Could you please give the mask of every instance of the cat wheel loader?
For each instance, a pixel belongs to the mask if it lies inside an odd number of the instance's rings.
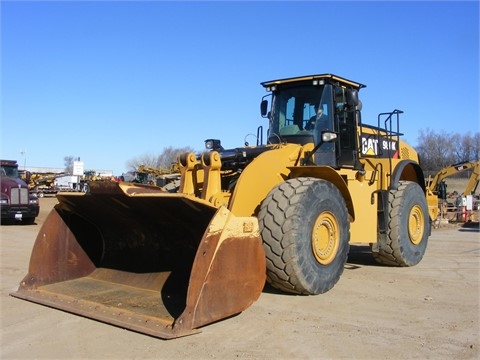
[[[226,150],[216,138],[206,141],[207,150],[201,154],[185,153],[177,156],[181,179],[178,190],[172,193],[157,187],[132,183],[92,182],[88,193],[58,193],[58,203],[49,215],[39,232],[32,251],[28,273],[13,296],[73,313],[160,338],[169,339],[196,333],[203,326],[242,312],[258,299],[267,280],[270,285],[287,293],[310,295],[325,293],[338,282],[346,262],[350,243],[369,243],[374,257],[380,263],[393,266],[412,266],[420,262],[425,252],[432,222],[438,211],[436,197],[427,193],[417,154],[412,147],[400,140],[399,123],[400,110],[379,114],[376,126],[368,125],[361,120],[361,104],[358,93],[365,85],[330,74],[282,79],[261,83],[268,93],[261,101],[261,113],[270,123],[264,144],[262,126],[257,129],[257,144]]]

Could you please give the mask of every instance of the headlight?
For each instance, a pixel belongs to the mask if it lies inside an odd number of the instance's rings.
[[[38,204],[38,200],[37,198],[33,198],[29,200],[29,204],[33,205]]]
[[[206,140],[205,141],[205,148],[208,150],[223,150],[222,146],[221,145],[221,141],[217,139],[208,139]]]
[[[7,205],[8,204],[8,200],[6,199],[1,199],[0,202],[1,205]]]
[[[322,142],[329,143],[327,142],[331,142],[337,139],[337,134],[333,132],[329,131],[325,131],[321,133],[322,137]]]
[[[207,139],[209,140],[205,140],[205,148],[208,150],[212,150],[213,148],[213,144],[214,140],[212,139]]]

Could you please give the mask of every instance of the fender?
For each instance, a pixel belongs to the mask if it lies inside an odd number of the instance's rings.
[[[389,189],[394,190],[398,190],[399,180],[406,180],[413,181],[419,184],[424,192],[426,191],[426,187],[423,172],[418,163],[411,160],[401,160],[397,165],[394,170],[391,177],[390,185]]]
[[[397,165],[393,172],[389,189],[394,190],[398,189],[399,181],[402,180],[407,180],[416,182],[420,185],[426,196],[429,212],[430,220],[433,221],[437,218],[439,210],[438,205],[438,199],[437,195],[434,195],[431,191],[427,191],[426,184],[422,169],[420,168],[419,164],[411,160],[401,160]]]

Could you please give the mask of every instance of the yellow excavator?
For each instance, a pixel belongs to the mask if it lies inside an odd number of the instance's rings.
[[[445,179],[452,176],[466,171],[471,170],[472,172],[466,187],[463,193],[464,196],[469,195],[476,191],[477,186],[480,179],[480,161],[478,160],[476,161],[468,162],[468,161],[455,164],[446,167],[437,172],[432,179],[427,179],[428,187],[432,192],[438,196],[439,200],[445,200],[447,197],[447,191],[446,186]]]
[[[426,189],[424,176],[414,149],[403,141],[399,129],[400,110],[380,113],[374,126],[362,121],[359,91],[366,85],[331,74],[319,74],[261,82],[267,93],[260,103],[261,115],[269,122],[265,143],[263,127],[257,129],[256,144],[225,150],[218,139],[207,139],[205,152],[199,155],[192,152],[179,154],[178,165],[181,174],[179,189],[172,193],[159,187],[132,183],[92,182],[87,193],[58,193],[59,202],[48,216],[38,234],[32,251],[28,273],[13,296],[161,338],[169,339],[196,333],[203,326],[242,312],[258,299],[267,281],[271,286],[287,293],[313,295],[328,292],[339,280],[346,264],[350,242],[371,244],[372,256],[381,264],[393,266],[414,266],[420,262],[426,250],[432,220],[438,215],[437,198]]]
[[[467,161],[451,165],[444,168],[437,172],[432,179],[427,179],[427,190],[438,197],[439,209],[441,218],[446,218],[448,213],[454,211],[457,220],[466,221],[467,215],[461,208],[464,200],[467,195],[474,195],[480,180],[480,160],[469,162]],[[464,191],[460,194],[457,194],[454,199],[451,199],[447,192],[446,178],[450,177],[466,171],[472,171]],[[478,197],[474,202],[474,207],[478,207]]]

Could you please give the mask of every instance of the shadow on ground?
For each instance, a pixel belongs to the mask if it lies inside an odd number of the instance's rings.
[[[471,221],[464,223],[459,230],[459,231],[464,232],[480,232],[480,223],[478,222]]]

